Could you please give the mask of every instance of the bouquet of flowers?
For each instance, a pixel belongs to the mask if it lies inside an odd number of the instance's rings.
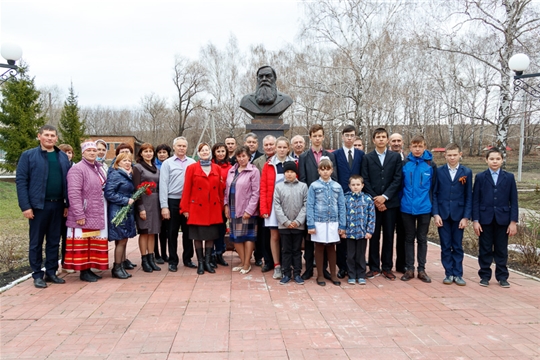
[[[137,188],[136,192],[132,195],[131,199],[135,200],[135,201],[141,197],[143,193],[150,195],[152,194],[152,190],[156,188],[157,186],[155,182],[142,182]],[[125,206],[119,211],[118,211],[112,220],[112,222],[115,226],[119,226],[126,218],[129,212],[132,205],[129,204]]]

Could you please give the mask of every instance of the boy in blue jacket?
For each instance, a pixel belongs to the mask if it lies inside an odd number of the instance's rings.
[[[405,228],[405,252],[406,272],[400,279],[407,282],[414,277],[414,258],[415,252],[414,243],[415,237],[417,240],[417,245],[418,279],[430,284],[431,280],[425,271],[425,267],[427,254],[427,235],[431,218],[432,208],[432,193],[436,183],[437,175],[437,169],[431,153],[427,149],[426,141],[422,135],[417,135],[412,138],[410,146],[410,153],[405,161],[402,169],[403,177],[403,184],[401,204],[401,208],[404,230]]]
[[[345,234],[341,236],[345,239],[347,246],[347,264],[349,276],[348,284],[353,285],[358,281],[358,285],[365,285],[366,269],[366,255],[367,241],[371,238],[375,228],[375,207],[373,199],[367,194],[361,192],[364,186],[363,179],[360,175],[352,175],[349,180],[348,187],[352,190],[345,193],[346,216],[347,222]]]

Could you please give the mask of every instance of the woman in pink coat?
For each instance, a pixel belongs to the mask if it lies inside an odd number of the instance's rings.
[[[67,175],[68,191],[68,196],[70,203],[66,224],[67,226],[66,253],[64,261],[64,269],[79,270],[81,281],[94,282],[102,277],[95,274],[89,268],[108,270],[108,250],[106,212],[106,204],[103,194],[103,187],[106,177],[101,164],[96,161],[97,153],[96,143],[88,141],[81,144],[82,160],[78,163],[72,166]]]
[[[237,149],[235,153],[237,162],[228,172],[224,203],[225,205],[225,215],[230,221],[230,237],[241,260],[241,266],[234,267],[232,271],[239,271],[243,274],[247,274],[251,270],[250,261],[253,250],[257,232],[257,222],[259,195],[260,175],[259,170],[253,165],[249,163],[250,155],[249,147],[243,146]]]

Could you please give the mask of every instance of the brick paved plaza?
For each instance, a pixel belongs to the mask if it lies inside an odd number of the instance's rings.
[[[256,266],[247,276],[231,272],[231,267],[219,267],[216,274],[197,276],[195,270],[182,267],[175,273],[168,272],[165,265],[162,272],[145,273],[141,271],[136,239],[129,242],[130,258],[139,265],[128,280],[111,279],[109,270],[98,283],[82,283],[76,274],[62,275],[68,282],[63,285],[50,285],[47,289],[39,290],[28,280],[1,294],[1,359],[293,359],[523,359],[540,359],[540,282],[514,273],[509,276],[510,289],[500,288],[495,281],[486,289],[477,284],[477,260],[466,257],[464,262],[466,287],[442,285],[444,273],[439,260],[439,247],[429,244],[427,271],[433,280],[433,284],[425,284],[418,280],[392,282],[381,277],[369,280],[367,286],[350,285],[319,287],[312,279],[304,285],[290,284],[283,286],[271,278],[272,272],[263,274]],[[236,265],[240,261],[235,253],[227,252],[226,261]]]

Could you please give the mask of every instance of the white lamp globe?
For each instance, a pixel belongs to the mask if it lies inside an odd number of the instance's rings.
[[[8,61],[8,64],[13,65],[22,57],[22,51],[21,47],[15,44],[11,43],[5,43],[1,45],[0,52],[2,57]]]
[[[529,66],[530,65],[530,61],[529,57],[525,54],[520,53],[522,54],[516,54],[512,56],[509,60],[509,68],[515,72],[521,72],[521,73],[526,70]]]

